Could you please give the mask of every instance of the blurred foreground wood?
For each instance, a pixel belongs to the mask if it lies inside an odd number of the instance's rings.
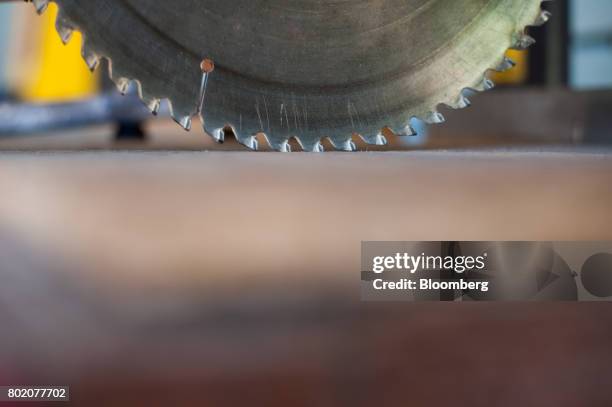
[[[608,304],[364,304],[359,302],[360,241],[369,240],[612,240],[612,153],[607,150],[530,150],[297,154],[215,152],[0,153],[0,325],[0,382],[72,384],[74,405],[315,405],[473,405],[606,406],[612,404],[612,392],[604,383],[612,374],[612,351],[610,347],[612,307]]]

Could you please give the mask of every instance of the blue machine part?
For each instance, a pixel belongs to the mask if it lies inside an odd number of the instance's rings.
[[[8,59],[7,57],[10,43],[11,19],[14,9],[14,5],[4,3],[6,4],[0,4],[0,99],[4,98],[8,90],[8,84],[7,71]]]

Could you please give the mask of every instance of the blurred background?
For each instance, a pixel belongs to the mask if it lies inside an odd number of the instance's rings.
[[[134,97],[107,96],[110,86],[103,71],[92,75],[81,60],[79,35],[63,47],[53,27],[55,6],[41,18],[24,2],[0,3],[0,385],[70,385],[73,406],[257,405],[274,406],[438,406],[612,406],[609,379],[612,375],[612,308],[609,302],[569,303],[360,303],[360,242],[367,240],[612,240],[612,133],[612,2],[608,0],[559,0],[544,3],[554,14],[549,24],[529,31],[539,42],[527,52],[510,52],[518,68],[493,77],[499,87],[474,98],[472,108],[456,112],[445,110],[446,125],[419,128],[419,137],[392,140],[391,152],[308,154],[244,153],[235,142],[217,146],[197,126],[188,134],[163,115],[154,119]],[[99,107],[104,114],[91,118],[77,114],[79,107]],[[51,104],[59,116],[40,114]]]

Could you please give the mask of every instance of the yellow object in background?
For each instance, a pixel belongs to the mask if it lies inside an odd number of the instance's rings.
[[[72,100],[85,98],[91,96],[99,91],[99,76],[91,73],[81,57],[82,35],[76,31],[67,46],[62,43],[55,29],[55,21],[57,14],[57,6],[50,1],[48,9],[43,16],[36,18],[38,28],[29,31],[36,37],[33,42],[36,49],[28,51],[29,56],[28,66],[17,68],[21,71],[21,80],[15,92],[24,100],[34,102],[48,102]],[[500,73],[492,73],[491,78],[496,84],[505,85],[519,85],[525,83],[528,78],[528,52],[511,50],[506,55],[517,63],[516,67],[506,72]]]
[[[509,50],[506,54],[507,57],[511,59],[516,63],[515,67],[505,72],[496,72],[491,75],[491,78],[495,84],[504,85],[520,85],[525,83],[528,78],[528,51]]]
[[[95,94],[99,88],[98,75],[92,74],[81,57],[82,36],[76,31],[67,46],[62,43],[55,29],[55,21],[57,13],[57,6],[51,2],[47,11],[39,19],[42,29],[34,34],[40,37],[35,42],[40,48],[35,51],[33,59],[34,66],[28,67],[29,73],[27,82],[19,89],[19,94],[23,100],[35,102],[51,102],[72,100],[84,98]]]

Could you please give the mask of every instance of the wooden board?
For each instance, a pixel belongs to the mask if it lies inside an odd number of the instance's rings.
[[[274,405],[368,405],[383,399],[390,405],[450,403],[472,396],[474,405],[502,404],[507,405],[594,405],[611,400],[608,388],[597,384],[612,373],[609,349],[611,307],[606,304],[359,304],[360,240],[612,240],[612,153],[607,150],[515,150],[306,154],[196,152],[0,153],[0,327],[0,380],[72,384],[76,399],[87,405],[133,405],[137,400],[156,405],[226,402]]]

